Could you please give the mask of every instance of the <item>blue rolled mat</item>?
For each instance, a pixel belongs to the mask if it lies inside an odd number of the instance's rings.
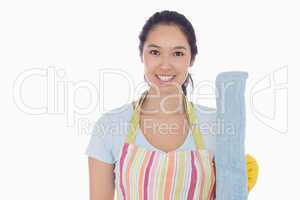
[[[248,72],[234,71],[218,73],[215,84],[216,85],[217,127],[215,160],[216,168],[216,200],[246,200],[248,195],[247,184],[247,177],[245,155],[245,99],[244,95],[245,91],[245,83],[248,76]]]

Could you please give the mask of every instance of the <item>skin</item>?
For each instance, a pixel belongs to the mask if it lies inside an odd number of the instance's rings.
[[[144,45],[142,57],[141,59],[144,65],[145,74],[150,83],[149,93],[141,108],[140,121],[143,122],[147,119],[156,119],[150,123],[159,129],[154,130],[152,125],[149,129],[144,128],[145,123],[139,124],[142,129],[147,140],[156,147],[165,151],[171,150],[181,145],[185,139],[188,128],[185,124],[186,118],[182,100],[183,100],[181,86],[187,77],[188,70],[192,65],[190,48],[187,39],[180,29],[174,25],[159,25],[150,31]],[[90,196],[90,200],[103,200],[101,199],[113,200],[115,187],[113,173],[114,165],[103,162],[90,157],[88,158],[89,172]],[[176,75],[175,79],[169,84],[162,85],[154,75],[161,74]],[[169,135],[171,134],[152,135],[153,131],[164,132],[167,130],[163,130],[156,124],[162,124],[162,122],[169,127],[176,133],[184,133],[186,134]],[[172,143],[170,143],[170,137],[172,137]]]
[[[114,166],[113,164],[106,163],[95,159],[90,157],[88,158],[89,174],[89,186],[90,200],[103,200],[101,199],[113,200],[114,198],[114,188],[115,190],[114,183],[114,176],[113,172]]]
[[[159,25],[150,31],[144,44],[142,57],[142,61],[144,64],[144,72],[150,84],[149,94],[148,95],[142,106],[142,114],[155,114],[155,117],[170,117],[171,115],[182,114],[184,113],[182,102],[182,97],[183,93],[181,86],[187,78],[188,70],[192,65],[190,47],[186,37],[178,27],[174,25]],[[160,82],[156,76],[157,74],[162,75],[176,75],[175,79],[170,84],[160,84]]]

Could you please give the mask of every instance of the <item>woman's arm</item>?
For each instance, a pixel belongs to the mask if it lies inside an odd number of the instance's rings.
[[[97,160],[91,157],[88,158],[89,172],[89,178],[90,196],[90,200],[104,200],[102,199],[109,200],[113,200],[114,198],[114,174],[113,170],[114,168],[114,164],[111,164]]]

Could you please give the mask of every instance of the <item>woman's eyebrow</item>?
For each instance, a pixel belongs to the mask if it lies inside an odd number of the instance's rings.
[[[160,50],[161,47],[157,45],[153,44],[150,44],[146,47],[150,47],[159,48]]]
[[[172,49],[182,49],[186,50],[186,47],[182,46],[177,46]]]
[[[146,47],[152,47],[160,49],[161,47],[157,45],[153,44],[150,44]],[[186,47],[182,46],[176,46],[172,49],[182,49],[186,50]]]

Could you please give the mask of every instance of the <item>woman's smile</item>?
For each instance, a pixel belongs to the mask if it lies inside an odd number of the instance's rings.
[[[164,84],[172,82],[176,76],[177,75],[158,75],[156,74],[155,76],[159,82],[160,84]]]

